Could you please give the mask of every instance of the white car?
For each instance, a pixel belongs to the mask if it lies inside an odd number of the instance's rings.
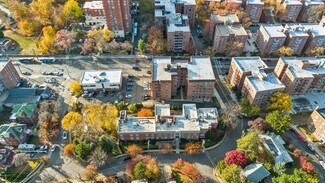
[[[20,62],[15,61],[14,63],[13,61],[13,65],[17,66],[21,65]]]
[[[54,152],[56,148],[55,144],[54,146],[53,144],[51,147],[51,152]]]
[[[325,165],[324,161],[319,161],[320,165],[324,168],[322,169],[325,169]]]
[[[125,97],[129,99],[130,98],[132,98],[132,95],[126,95]]]

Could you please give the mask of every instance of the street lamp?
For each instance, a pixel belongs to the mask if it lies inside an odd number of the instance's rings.
[[[147,143],[148,150],[149,152],[150,145],[150,141],[149,139]]]

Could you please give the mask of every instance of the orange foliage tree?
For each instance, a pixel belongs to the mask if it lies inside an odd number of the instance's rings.
[[[179,159],[172,165],[173,169],[174,169],[182,174],[187,176],[189,178],[194,182],[199,183],[204,182],[204,178],[198,170],[195,165],[182,160],[183,159]]]
[[[194,154],[199,153],[201,149],[201,145],[199,143],[195,143],[189,142],[191,143],[187,143],[185,147],[185,150],[190,154]]]
[[[138,113],[138,117],[144,117],[153,116],[153,111],[151,109],[145,108],[141,108],[141,109]]]
[[[136,157],[137,155],[142,154],[142,148],[134,144],[127,147],[127,154],[128,154],[132,157]]]
[[[158,145],[158,149],[160,149],[163,154],[171,153],[173,151],[173,147],[172,144],[168,143],[163,143]]]
[[[67,155],[72,155],[74,152],[74,145],[72,144],[67,144],[64,148],[64,154]]]

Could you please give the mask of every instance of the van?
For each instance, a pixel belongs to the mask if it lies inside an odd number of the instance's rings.
[[[18,147],[19,150],[30,151],[35,150],[36,146],[33,144],[28,144],[24,143],[26,144],[20,144]]]

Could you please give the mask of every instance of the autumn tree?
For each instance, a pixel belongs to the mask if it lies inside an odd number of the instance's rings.
[[[295,149],[294,151],[294,155],[295,157],[299,157],[302,156],[302,151],[298,149]]]
[[[241,112],[245,114],[249,117],[255,116],[258,115],[261,110],[259,106],[255,105],[251,105],[248,100],[248,99],[243,97],[242,99],[241,97],[240,104],[241,108]]]
[[[173,153],[171,152],[173,152],[173,148],[172,144],[168,143],[161,143],[158,145],[158,149],[160,149],[163,154]]]
[[[71,46],[73,42],[74,43],[76,39],[76,33],[68,31],[69,30],[63,29],[58,31],[57,31],[55,39],[55,44],[63,49],[63,50],[68,51],[68,50]]]
[[[136,113],[139,109],[143,107],[142,104],[134,103],[132,103],[128,105],[127,108],[130,113]]]
[[[184,175],[185,175],[189,178],[194,182],[199,183],[203,183],[205,180],[203,176],[202,176],[198,170],[195,165],[182,160],[183,159],[178,159],[172,166],[174,170],[178,171],[179,172]]]
[[[89,155],[90,155],[91,149],[90,144],[89,144],[85,142],[80,142],[79,144],[75,145],[74,150],[75,148],[75,154],[80,158],[84,160],[86,160]]]
[[[268,103],[267,108],[267,110],[273,111],[276,110],[287,112],[291,111],[292,109],[292,103],[290,95],[287,94],[282,92],[274,92],[271,96]]]
[[[86,54],[90,54],[94,52],[96,44],[95,40],[92,38],[87,38],[87,40],[86,38],[82,47],[81,46],[82,50],[82,53],[88,55]]]
[[[79,5],[77,1],[73,0],[68,0],[63,6],[58,16],[59,20],[60,18],[59,22],[61,22],[65,25],[67,25],[71,23],[77,22],[81,19],[82,15],[82,9]]]
[[[238,118],[241,114],[241,109],[239,105],[238,105],[234,102],[229,102],[225,104],[225,108],[221,110],[221,114],[223,121],[229,129],[231,129],[235,127],[237,123],[236,123]]]
[[[286,167],[285,166],[285,162],[278,162],[277,164],[276,162],[273,168],[273,171],[278,175],[283,175],[281,174],[285,173]]]
[[[82,122],[82,117],[79,113],[75,112],[70,112],[64,116],[62,120],[62,128],[69,131],[73,129],[74,127]]]
[[[252,120],[248,121],[248,126],[252,129],[258,130],[261,131],[266,131],[269,127],[268,123],[262,118],[260,117],[258,118],[257,118],[254,120]]]
[[[162,30],[161,28],[155,25],[154,25],[149,28],[148,35],[147,48],[153,54],[158,54],[164,52],[165,50],[166,45],[165,42]]]
[[[145,53],[145,50],[146,44],[145,44],[143,39],[139,39],[141,40],[138,40],[138,48],[141,55]]]
[[[246,155],[249,160],[251,160],[255,159],[258,155],[258,148],[261,142],[260,141],[258,137],[259,133],[258,131],[252,131],[248,133],[243,137],[237,140],[237,149],[240,151],[245,152]]]
[[[72,93],[78,97],[82,94],[82,87],[80,83],[81,82],[75,81],[73,81],[69,83],[69,88]]]
[[[319,182],[319,178],[318,180],[317,176],[310,175],[305,172],[301,169],[294,169],[293,174],[281,174],[281,175],[277,177],[273,177],[272,180],[273,183],[317,183]]]
[[[221,177],[227,182],[232,183],[236,183],[241,182],[241,178],[240,175],[242,170],[238,165],[232,164],[226,167],[225,168],[222,172]]]
[[[98,176],[99,173],[97,168],[91,164],[89,164],[85,169],[83,173],[85,177],[86,180],[89,181],[95,181],[97,176]]]
[[[53,139],[55,136],[55,131],[53,129],[53,124],[52,126],[50,122],[42,122],[44,123],[40,123],[39,127],[38,136],[39,136],[41,141],[45,144],[50,144]]]
[[[312,163],[309,162],[305,156],[300,156],[299,158],[302,169],[304,171],[308,174],[312,174],[315,173],[315,169]]]
[[[49,27],[44,27],[42,31],[43,31],[43,35],[40,40],[38,44],[38,48],[41,53],[46,54],[54,53],[56,52],[55,43],[55,35],[56,33],[53,27],[51,26],[47,26]]]
[[[38,33],[42,30],[42,26],[41,25],[38,21],[31,19],[27,19],[25,20],[25,19],[18,22],[18,26],[20,30],[20,33],[26,36],[32,36],[36,34],[37,33]]]
[[[284,46],[281,47],[273,53],[277,54],[276,55],[280,57],[285,56],[292,56],[294,52],[294,50],[292,48]]]
[[[320,21],[325,14],[325,6],[324,4],[320,4],[322,5],[315,6],[308,8],[307,13],[307,22],[312,23],[316,22],[320,22]]]
[[[153,111],[151,109],[145,108],[141,108],[137,115],[139,116],[137,117],[144,117],[153,116]]]
[[[25,19],[27,16],[28,18],[28,5],[27,7],[26,2],[22,2],[18,0],[11,0],[8,7],[11,13],[12,13],[12,17],[16,20],[19,21]]]
[[[291,116],[289,114],[285,114],[277,110],[272,112],[268,114],[267,114],[266,118],[266,122],[270,125],[277,134],[281,134],[285,133],[285,131],[289,130],[290,125],[291,121]]]
[[[32,16],[44,26],[49,25],[52,23],[52,19],[54,11],[54,0],[33,0],[29,5],[29,9],[31,12]]]
[[[187,153],[191,154],[195,154],[200,152],[202,148],[200,144],[198,143],[194,143],[190,142],[186,144],[185,149]]]
[[[154,1],[148,0],[139,0],[139,10],[141,13],[141,19],[144,23],[148,23],[152,21],[153,20],[155,4],[154,5]]]
[[[226,43],[226,47],[225,54],[229,57],[237,56],[241,55],[243,51],[244,45],[242,42],[230,41]]]
[[[245,153],[237,150],[232,150],[234,151],[230,151],[226,153],[226,156],[224,160],[225,161],[227,165],[235,164],[240,166],[243,167],[246,165],[246,157]]]
[[[313,48],[307,50],[307,55],[311,57],[316,56],[318,56],[325,55],[325,47],[317,47],[317,46]]]
[[[127,147],[127,155],[128,153],[131,157],[135,157],[139,155],[140,154],[142,154],[142,148],[134,144]]]
[[[14,167],[19,167],[24,165],[26,164],[28,159],[27,154],[23,153],[19,153],[14,155],[13,164],[16,166]]]
[[[139,180],[144,179],[146,178],[145,171],[146,173],[146,168],[147,168],[145,164],[141,162],[139,162],[134,168],[134,175],[135,179]]]
[[[102,150],[98,148],[96,148],[96,149],[92,151],[91,155],[89,156],[89,160],[92,165],[96,167],[100,167],[104,165],[106,161],[109,157],[107,153]]]
[[[248,27],[252,25],[252,22],[249,16],[250,15],[246,13],[243,9],[240,9],[236,11],[236,14],[239,20],[244,27]]]
[[[64,148],[64,154],[66,155],[70,155],[74,154],[74,145],[72,144],[67,144]]]

